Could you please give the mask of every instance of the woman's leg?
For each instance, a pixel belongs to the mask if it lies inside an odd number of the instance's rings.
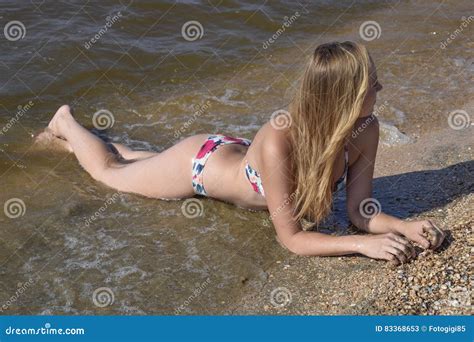
[[[47,128],[44,130],[35,137],[35,143],[40,144],[49,148],[66,151],[66,152],[73,153],[73,149],[67,140],[62,139],[58,137],[52,133],[51,129]],[[107,143],[108,148],[113,152],[119,157],[128,162],[132,162],[138,160],[148,158],[154,156],[158,154],[157,152],[147,151],[137,151],[133,150],[126,146],[122,144],[116,143]]]
[[[149,151],[137,151],[133,150],[126,146],[122,144],[116,143],[110,143],[108,144],[113,146],[113,147],[124,159],[129,160],[137,160],[144,159],[158,155],[160,153]]]
[[[59,108],[48,126],[54,134],[67,140],[82,167],[95,179],[107,185],[120,191],[135,193],[150,197],[172,199],[194,196],[191,180],[192,159],[200,147],[206,135],[198,135],[184,139],[170,148],[160,153],[146,154],[146,158],[129,163],[122,163],[102,140],[77,123],[71,113],[68,105]]]

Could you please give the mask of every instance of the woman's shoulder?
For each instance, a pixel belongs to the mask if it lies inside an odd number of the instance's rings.
[[[277,126],[270,120],[263,125],[257,133],[255,138],[259,140],[261,145],[262,151],[277,156],[287,155],[291,150],[291,146],[289,136],[289,132],[288,127],[283,128]]]
[[[359,118],[355,123],[353,127],[351,136],[349,139],[350,143],[348,145],[351,164],[356,160],[357,160],[361,153],[373,154],[377,150],[379,137],[379,123],[377,118],[373,113],[371,115]]]

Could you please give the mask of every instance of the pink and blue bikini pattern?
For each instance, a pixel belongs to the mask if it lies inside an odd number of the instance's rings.
[[[345,165],[343,174],[336,182],[334,188],[335,188],[334,192],[335,192],[339,191],[345,187],[347,179],[347,175],[349,163],[348,149],[347,144],[344,145],[345,155]]]
[[[192,175],[192,185],[194,189],[195,193],[202,195],[207,196],[207,193],[204,188],[203,181],[203,172],[205,164],[212,153],[220,146],[227,144],[239,144],[247,146],[250,146],[251,142],[250,140],[243,138],[236,138],[223,135],[219,134],[215,134],[208,137],[193,160]]]
[[[192,185],[195,193],[200,195],[207,196],[207,193],[204,188],[203,181],[203,172],[205,164],[212,153],[220,146],[227,144],[238,144],[247,146],[251,146],[251,140],[243,138],[236,138],[219,134],[209,135],[208,137],[193,160],[192,173]],[[254,191],[265,197],[265,194],[262,181],[259,173],[250,166],[246,160],[245,170],[246,176],[250,183]],[[345,151],[345,166],[343,175],[336,182],[334,191],[338,191],[342,189],[346,182],[348,167],[348,150],[347,145],[344,145]]]
[[[246,160],[246,163],[245,170],[247,178],[249,181],[254,191],[260,194],[264,197],[265,197],[265,193],[263,187],[262,181],[260,176],[258,172],[252,168],[250,166]]]

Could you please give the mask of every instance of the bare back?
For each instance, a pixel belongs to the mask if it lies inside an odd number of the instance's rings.
[[[267,203],[265,197],[255,192],[252,188],[245,174],[245,163],[248,162],[255,170],[261,170],[262,164],[262,147],[266,144],[281,144],[286,146],[286,150],[288,150],[287,157],[278,161],[281,168],[288,168],[289,166],[291,147],[287,134],[287,129],[277,129],[272,126],[271,122],[267,122],[258,131],[249,147],[235,144],[223,146],[213,153],[206,165],[206,169],[204,173],[204,183],[210,197],[233,203],[241,207],[258,210],[267,209]],[[360,148],[356,147],[361,144],[361,137],[352,139],[349,145],[349,165],[355,161],[360,153]],[[343,151],[339,151],[339,156],[334,170],[333,183],[340,178],[344,171],[344,155]]]

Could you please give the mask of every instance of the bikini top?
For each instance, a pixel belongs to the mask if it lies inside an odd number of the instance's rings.
[[[261,178],[258,172],[251,167],[246,159],[245,171],[247,178],[255,192],[260,194],[265,197],[265,195]],[[349,162],[348,153],[348,149],[347,144],[344,145],[345,155],[345,165],[343,175],[336,181],[333,192],[336,192],[342,189],[347,179],[348,166]]]

